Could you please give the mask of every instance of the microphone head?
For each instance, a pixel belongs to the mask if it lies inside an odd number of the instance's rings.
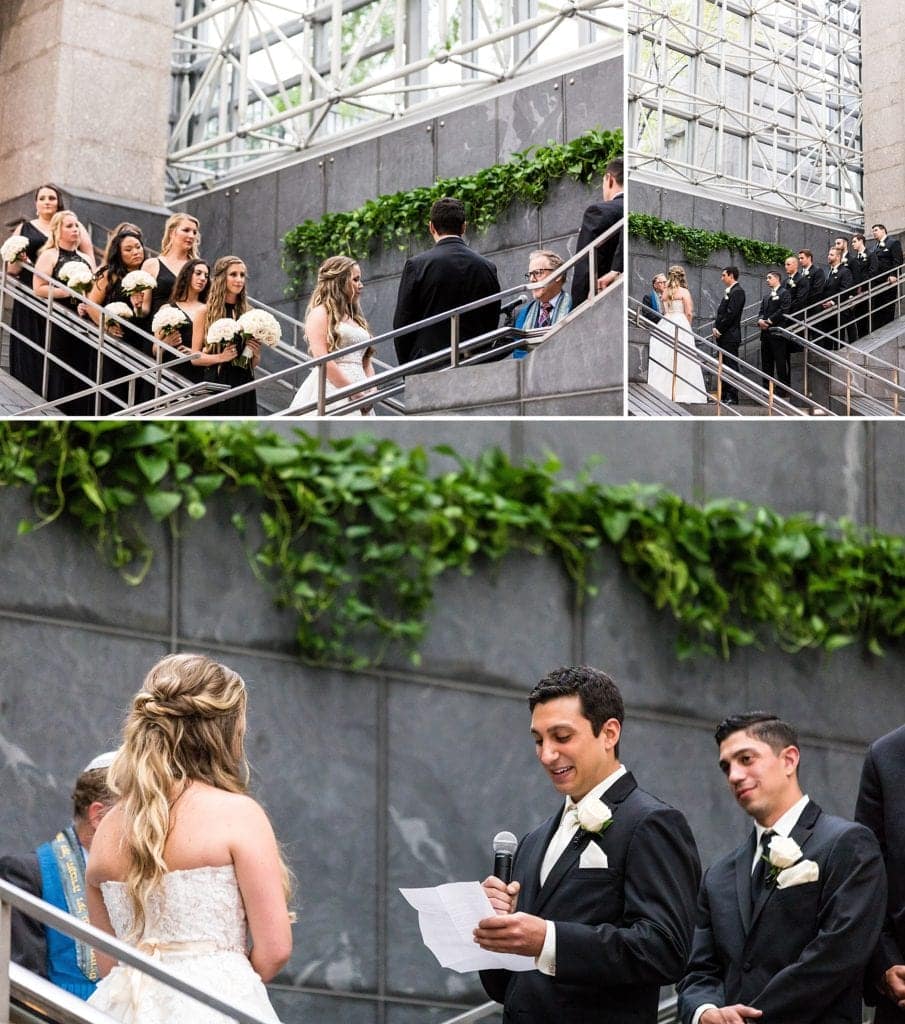
[[[508,831],[501,831],[494,836],[492,843],[492,851],[494,855],[501,854],[507,854],[511,856],[515,854],[518,844],[516,836],[512,833]]]

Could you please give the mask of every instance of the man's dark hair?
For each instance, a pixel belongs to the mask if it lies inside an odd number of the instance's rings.
[[[624,176],[624,162],[622,158],[615,158],[610,160],[605,169],[605,174],[610,174],[619,186],[623,186]]]
[[[762,742],[767,743],[776,755],[787,746],[799,746],[797,729],[777,716],[767,712],[756,711],[728,716],[718,726],[715,733],[715,739],[718,745],[735,732],[742,731]]]
[[[726,273],[730,276],[736,281],[738,281],[740,274],[738,267],[731,265],[723,268],[724,273]]]
[[[779,271],[774,269],[767,272],[766,278],[774,277],[781,282],[782,276]]]
[[[430,221],[439,234],[444,235],[454,234],[459,235],[463,234],[466,221],[466,216],[464,203],[458,199],[450,197],[444,197],[433,202],[430,212]]]
[[[528,696],[529,709],[533,711],[536,706],[558,698],[576,695],[580,698],[582,713],[591,723],[593,735],[597,736],[608,719],[615,718],[621,725],[624,719],[624,704],[620,691],[614,682],[607,674],[589,666],[561,667],[552,671],[539,681]]]
[[[95,802],[100,802],[110,807],[117,799],[108,786],[107,781],[108,768],[99,768],[88,771],[84,771],[77,778],[72,796],[74,819],[85,820],[89,806]]]
[[[879,228],[881,230],[885,233],[887,232],[887,228],[884,224],[876,223],[878,224],[873,224],[871,230]]]
[[[800,249],[798,252],[799,257],[807,257],[811,260],[813,260],[813,252],[809,249]]]
[[[866,241],[864,233],[857,232],[859,233],[854,233],[851,237],[852,242],[859,238],[862,241]]]

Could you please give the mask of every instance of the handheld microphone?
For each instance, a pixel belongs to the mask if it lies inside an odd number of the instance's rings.
[[[508,302],[502,306],[500,311],[504,321],[504,326],[511,326],[515,319],[514,314],[516,309],[520,307],[527,299],[526,294],[521,294]]]
[[[508,831],[501,831],[494,836],[492,843],[494,858],[493,875],[508,885],[511,880],[513,857],[518,845],[515,835]]]

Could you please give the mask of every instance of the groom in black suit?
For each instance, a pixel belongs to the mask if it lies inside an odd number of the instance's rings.
[[[483,949],[534,956],[537,969],[529,972],[485,971],[480,976],[489,996],[504,1004],[504,1022],[524,1024],[582,1024],[604,1020],[610,1024],[656,1024],[660,986],[674,983],[682,974],[688,955],[700,866],[694,839],[682,814],[639,788],[633,777],[617,759],[624,712],[621,694],[608,675],[588,667],[558,669],[541,680],[529,695],[532,734],[539,760],[565,804],[519,843],[509,886],[493,876],[483,884],[497,915],[481,920],[474,936]]]
[[[608,163],[604,173],[602,188],[602,201],[590,204],[584,211],[576,245],[576,252],[580,251],[594,239],[604,234],[606,230],[624,217],[624,166],[622,158],[615,158]],[[613,270],[622,271],[622,262],[619,256],[621,239],[620,234],[614,234],[596,249],[595,260],[595,278],[600,279]],[[574,266],[571,295],[573,309],[586,300],[590,292],[589,262],[586,257]]]
[[[722,271],[721,278],[725,287],[724,296],[718,307],[712,332],[717,345],[727,353],[724,357],[724,365],[733,369],[738,369],[737,357],[741,340],[741,320],[744,310],[746,298],[744,291],[738,283],[739,271],[736,266],[728,266]],[[738,404],[738,390],[732,385],[724,382],[721,392],[721,399],[728,404]]]
[[[867,1001],[877,1006],[873,1024],[905,1024],[905,725],[873,742],[869,750],[863,767],[855,815],[856,820],[870,828],[879,840],[887,868],[889,887],[888,903],[879,942],[868,965],[866,981]]]
[[[866,827],[825,813],[800,790],[798,779],[799,750],[796,730],[773,715],[754,713],[726,718],[716,730],[720,766],[739,805],[754,819],[755,827],[743,845],[710,866],[701,885],[693,949],[686,976],[677,987],[681,1024],[737,1024],[760,1019],[766,1024],[861,1024],[862,973],[879,934],[886,897],[885,873],[877,840]]]

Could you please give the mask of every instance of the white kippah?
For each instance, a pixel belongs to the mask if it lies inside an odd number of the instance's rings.
[[[113,760],[119,751],[113,750],[101,754],[92,759],[83,770],[83,772],[109,768]]]

